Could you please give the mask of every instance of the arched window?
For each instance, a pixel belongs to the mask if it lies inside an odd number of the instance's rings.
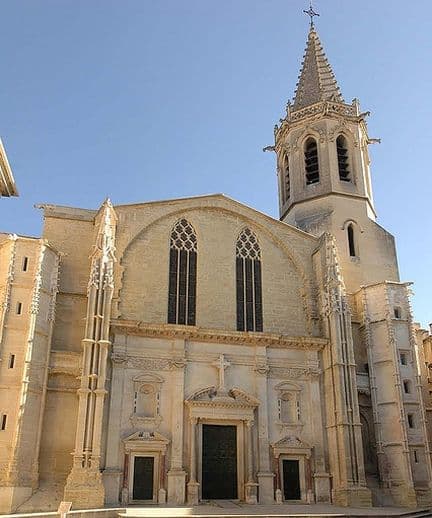
[[[242,331],[263,331],[262,305],[261,255],[260,248],[255,234],[250,229],[246,228],[239,235],[236,245],[236,274],[237,308],[237,330]]]
[[[350,223],[347,228],[347,234],[349,251],[349,255],[352,257],[356,257],[357,253],[355,241],[354,228],[352,223]]]
[[[339,177],[341,181],[345,181],[347,182],[351,181],[350,172],[349,173],[348,152],[347,143],[345,138],[343,135],[339,135],[336,140],[337,153],[338,161]]]
[[[319,171],[318,152],[317,143],[315,139],[310,136],[305,143],[304,154],[305,162],[306,184],[309,185],[319,182]]]
[[[191,224],[186,219],[181,219],[175,225],[171,233],[170,246],[169,277],[168,323],[191,325],[195,325],[196,317],[196,276],[197,254],[197,240],[195,232]]]
[[[285,156],[283,162],[283,173],[282,171],[283,177],[282,175],[283,189],[284,195],[283,199],[283,203],[286,203],[290,198],[290,184],[289,165],[289,161],[288,156]]]

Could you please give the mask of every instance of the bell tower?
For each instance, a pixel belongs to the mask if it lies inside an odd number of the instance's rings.
[[[345,102],[314,25],[311,21],[304,57],[293,101],[287,104],[286,115],[275,128],[275,145],[270,148],[276,152],[279,199],[280,220],[318,236],[327,231],[335,236],[348,293],[356,291],[361,285],[384,280],[398,281],[399,277],[393,237],[375,222],[376,218],[370,174],[368,146],[378,140],[369,138],[366,121],[369,112],[361,113],[359,103],[355,98],[350,105]]]

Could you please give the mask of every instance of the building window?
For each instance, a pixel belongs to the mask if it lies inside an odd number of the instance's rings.
[[[394,318],[397,319],[401,319],[401,313],[402,315],[401,308],[399,306],[395,306],[394,309]]]
[[[407,365],[407,354],[403,352],[401,352],[400,355],[400,364],[403,365]]]
[[[290,182],[289,165],[289,161],[288,156],[285,155],[283,161],[282,181],[283,189],[283,203],[286,203],[290,198]]]
[[[282,393],[278,399],[278,403],[279,419],[281,423],[288,423],[293,424],[297,423],[300,419],[300,408],[296,393]]]
[[[410,394],[411,392],[411,382],[408,380],[404,380],[403,383],[403,389],[405,394]]]
[[[414,414],[409,413],[408,415],[407,413],[408,427],[411,429],[415,428],[414,415]]]
[[[418,459],[417,450],[415,450],[413,451],[414,461],[416,463],[418,463]]]
[[[196,287],[197,265],[197,239],[196,234],[191,224],[186,219],[181,219],[175,225],[172,231],[170,241],[169,278],[168,323],[190,325],[195,325],[196,319]]]
[[[22,304],[21,302],[17,302],[16,309],[16,313],[17,315],[21,315],[22,313]]]
[[[306,185],[314,184],[319,182],[319,173],[318,150],[317,143],[315,139],[309,136],[305,144],[304,153],[305,165],[306,181]]]
[[[22,271],[26,272],[28,269],[28,257],[24,257],[23,259],[22,266]]]
[[[339,177],[341,181],[349,182],[351,179],[349,170],[348,157],[348,152],[346,140],[343,135],[339,135],[336,140],[337,154],[338,161]]]
[[[8,415],[4,414],[1,417],[1,429],[2,431],[6,430],[7,420],[7,416]]]
[[[354,228],[352,223],[350,223],[347,228],[347,235],[348,241],[349,253],[350,257],[356,257],[357,253],[355,241]]]
[[[250,229],[246,228],[240,234],[237,240],[236,247],[236,277],[237,311],[237,330],[242,331],[263,331],[262,303],[262,286],[261,263],[261,251],[256,236]]]
[[[14,354],[10,354],[9,358],[8,367],[9,369],[13,369],[14,368],[15,360],[15,356]]]

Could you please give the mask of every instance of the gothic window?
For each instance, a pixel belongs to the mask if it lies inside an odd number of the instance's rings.
[[[246,228],[239,235],[236,245],[236,280],[237,302],[237,330],[242,331],[263,331],[262,303],[262,286],[261,263],[261,251],[256,236],[250,229]]]
[[[195,232],[191,224],[185,219],[181,219],[175,225],[171,233],[170,246],[169,275],[168,323],[190,325],[195,325],[196,319],[196,285],[197,251],[197,240]]]
[[[306,182],[307,186],[319,182],[319,173],[318,150],[317,143],[315,139],[310,136],[305,143],[304,152],[305,166]]]
[[[355,240],[354,229],[352,222],[347,227],[347,234],[349,251],[349,255],[352,257],[356,257],[357,255]]]
[[[339,135],[336,140],[337,154],[338,161],[339,177],[341,181],[349,182],[351,179],[349,169],[348,152],[346,139],[343,135]]]
[[[290,184],[289,165],[289,161],[288,156],[284,156],[283,163],[282,177],[283,199],[283,203],[286,203],[290,198]]]

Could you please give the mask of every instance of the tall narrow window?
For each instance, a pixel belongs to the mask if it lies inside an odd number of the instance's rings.
[[[236,245],[236,271],[237,305],[237,330],[242,331],[263,331],[262,305],[261,252],[256,236],[250,229],[246,228],[239,235]]]
[[[168,318],[168,323],[190,325],[195,325],[196,317],[196,280],[197,258],[197,240],[195,232],[191,224],[186,219],[181,219],[175,225],[171,233],[170,246],[169,285]]]
[[[7,419],[7,415],[5,414],[4,413],[1,417],[1,423],[0,428],[2,431],[6,430]]]
[[[309,185],[319,182],[319,172],[318,151],[317,144],[316,140],[311,137],[306,140],[304,151],[305,164],[306,180],[306,184]]]
[[[356,257],[356,248],[355,243],[354,228],[352,224],[349,224],[347,228],[347,232],[349,251],[349,255],[352,257]]]
[[[22,271],[26,272],[28,268],[28,257],[24,257],[23,260],[22,267]]]
[[[346,140],[343,135],[339,135],[336,140],[337,154],[338,161],[339,177],[341,181],[345,181],[347,182],[351,181],[349,169],[348,152]]]
[[[290,182],[289,165],[289,161],[288,156],[284,156],[283,167],[283,177],[282,182],[283,180],[284,196],[284,203],[286,203],[290,198]]]

